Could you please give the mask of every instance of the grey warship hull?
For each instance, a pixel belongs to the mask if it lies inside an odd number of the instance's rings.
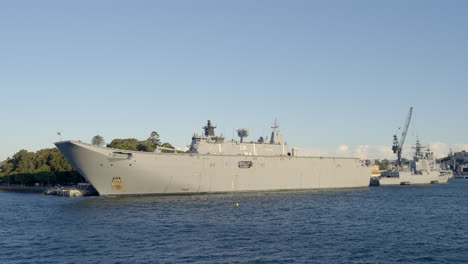
[[[133,195],[199,193],[278,190],[338,188],[367,187],[371,173],[371,168],[362,165],[361,160],[356,158],[310,157],[287,156],[206,154],[194,153],[153,153],[134,151],[128,151],[96,146],[76,141],[63,141],[54,143],[72,166],[94,186],[100,195]]]
[[[418,138],[416,141],[415,152],[412,160],[407,163],[409,164],[403,164],[401,159],[403,144],[407,134],[413,111],[413,107],[410,108],[400,140],[399,141],[396,133],[393,137],[393,144],[392,149],[395,154],[397,154],[397,159],[394,166],[387,171],[381,173],[381,175],[376,177],[372,177],[370,181],[371,186],[399,185],[422,184],[430,184],[447,183],[448,179],[453,176],[451,171],[443,170],[437,162],[433,152],[431,152],[429,146],[423,147]]]
[[[426,172],[422,174],[416,174],[409,172],[397,172],[387,176],[372,177],[370,183],[371,186],[401,185],[418,184],[438,184],[447,183],[448,179],[452,177],[452,174],[449,172],[429,171],[431,172]]]
[[[371,186],[399,185],[420,184],[432,184],[447,183],[449,178],[453,177],[453,174],[451,170],[443,170],[439,164],[437,164],[434,153],[430,151],[429,146],[425,152],[421,144],[418,139],[416,142],[415,151],[413,158],[408,165],[398,165],[392,168],[391,170],[383,172],[380,177],[372,177],[370,183]]]

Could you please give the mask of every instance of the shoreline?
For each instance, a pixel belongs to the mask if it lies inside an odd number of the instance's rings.
[[[0,191],[13,192],[17,192],[36,193],[43,193],[50,187],[44,187],[26,186],[17,186],[11,185],[9,186],[0,186]]]

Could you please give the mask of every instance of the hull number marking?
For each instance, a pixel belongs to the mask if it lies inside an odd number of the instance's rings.
[[[238,163],[238,167],[241,168],[251,168],[253,164],[253,162],[251,161],[239,161]]]

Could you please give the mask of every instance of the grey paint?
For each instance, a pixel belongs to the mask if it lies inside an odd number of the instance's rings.
[[[197,193],[276,190],[364,187],[369,184],[371,168],[364,166],[362,160],[355,158],[313,157],[304,157],[292,156],[291,149],[287,146],[278,130],[278,125],[274,126],[271,141],[242,143],[233,140],[225,142],[223,137],[215,136],[209,123],[205,135],[193,135],[190,153],[152,153],[133,151],[126,151],[96,146],[76,141],[66,141],[54,143],[73,167],[77,169],[98,191],[102,195],[168,194],[181,193]]]
[[[370,185],[399,185],[403,182],[410,184],[421,184],[442,183],[447,183],[449,178],[453,177],[452,171],[442,170],[439,164],[437,164],[434,154],[430,151],[429,147],[424,151],[418,139],[415,148],[415,153],[413,158],[409,165],[410,166],[394,166],[391,170],[384,172],[378,177],[372,177]]]

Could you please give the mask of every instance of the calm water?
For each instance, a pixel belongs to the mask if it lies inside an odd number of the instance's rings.
[[[101,197],[65,198],[34,194],[0,193],[0,263],[398,263],[468,263],[468,180],[452,180],[448,185],[379,187],[358,189],[316,191],[252,193],[181,196],[108,198]],[[241,204],[237,209],[235,203]]]

